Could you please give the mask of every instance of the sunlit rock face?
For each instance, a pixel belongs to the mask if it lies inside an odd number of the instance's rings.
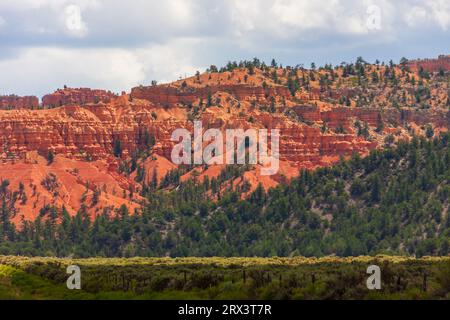
[[[280,129],[280,171],[272,177],[261,177],[257,168],[248,172],[244,176],[252,191],[261,182],[267,189],[299,174],[301,169],[314,169],[334,164],[355,154],[366,156],[372,150],[390,146],[401,140],[408,140],[415,135],[425,135],[430,128],[436,132],[447,131],[450,124],[448,100],[448,85],[438,74],[441,69],[449,70],[447,56],[435,60],[411,61],[409,71],[394,66],[397,86],[387,83],[387,66],[365,65],[365,78],[358,79],[356,75],[344,75],[342,68],[316,70],[271,68],[267,70],[256,69],[251,72],[244,68],[231,71],[201,74],[164,85],[140,86],[120,95],[103,90],[63,88],[43,97],[41,105],[36,97],[3,96],[0,101],[0,178],[10,180],[13,190],[22,182],[32,199],[19,208],[28,220],[34,218],[42,207],[48,203],[67,207],[71,214],[82,208],[81,197],[91,204],[86,208],[92,215],[101,214],[105,209],[118,207],[124,204],[131,208],[139,207],[139,191],[155,174],[159,180],[176,167],[171,161],[171,153],[175,142],[171,140],[173,131],[183,127],[193,132],[193,120],[201,121],[204,129]],[[119,169],[122,162],[129,161],[135,151],[144,147],[143,138],[150,135],[154,141],[149,157],[140,163],[145,170],[144,180],[136,182],[136,172],[126,176]],[[196,174],[188,173],[182,179],[219,175],[223,166],[196,167]],[[429,91],[421,92],[418,87],[420,66],[432,73],[431,78],[422,80]],[[52,173],[57,178],[56,192],[42,187],[42,180]],[[114,156],[114,143],[120,141],[121,157]],[[57,159],[50,165],[46,158],[50,152]],[[292,90],[292,82],[297,84],[296,90]],[[237,185],[245,180],[233,181]],[[95,193],[96,201],[92,204]]]

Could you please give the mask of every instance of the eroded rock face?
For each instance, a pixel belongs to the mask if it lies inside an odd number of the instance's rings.
[[[258,86],[251,86],[243,84],[241,85],[215,85],[198,88],[190,87],[160,86],[141,87],[133,88],[131,94],[131,99],[144,99],[156,104],[168,107],[172,107],[176,105],[189,105],[201,99],[206,103],[207,98],[219,92],[225,92],[230,94],[241,101],[255,100],[259,102],[268,102],[273,97],[283,97],[287,99],[291,98],[291,94],[287,88],[283,86],[273,86],[265,88]]]
[[[436,59],[432,59],[414,60],[410,61],[408,65],[413,72],[418,72],[422,67],[424,71],[430,72],[449,71],[450,71],[450,55],[441,55]]]
[[[8,188],[14,192],[20,189],[20,183],[23,187],[15,207],[16,213],[12,220],[20,227],[22,218],[26,220],[34,220],[39,214],[40,209],[47,205],[53,205],[59,207],[65,207],[69,214],[74,215],[83,204],[92,216],[103,214],[125,205],[132,211],[139,206],[138,202],[139,197],[135,195],[131,196],[129,190],[132,189],[136,190],[136,183],[119,174],[114,166],[110,165],[111,161],[109,157],[102,160],[86,162],[67,158],[60,155],[56,156],[52,164],[48,164],[45,158],[38,155],[34,152],[29,152],[25,160],[0,164],[0,180],[8,180],[10,184]]]
[[[35,109],[39,107],[39,100],[37,97],[33,96],[22,96],[24,97],[13,95],[9,95],[7,96],[0,96],[0,109],[6,110],[15,109]]]
[[[145,130],[154,137],[157,143],[154,150],[158,154],[169,159],[174,143],[170,138],[174,129],[183,128],[193,131],[193,124],[188,119],[187,113],[180,113],[178,117],[165,120],[155,120],[152,115],[162,113],[163,109],[150,104],[138,106],[128,104],[123,106],[113,105],[71,106],[45,110],[23,110],[5,111],[0,114],[0,143],[4,159],[23,158],[27,152],[36,151],[45,156],[50,149],[56,154],[80,160],[91,159],[101,159],[112,153],[114,140],[120,140],[125,155],[130,154],[138,148]],[[405,122],[414,122],[420,125],[432,122],[439,126],[449,125],[448,114],[435,114],[430,112],[390,110],[382,113],[377,109],[338,107],[323,111],[316,107],[305,107],[299,106],[292,109],[299,115],[300,121],[294,121],[281,114],[271,115],[267,113],[247,110],[244,116],[237,115],[227,118],[227,109],[219,108],[214,112],[206,113],[201,117],[205,128],[217,128],[225,130],[231,128],[256,128],[279,129],[281,134],[280,149],[281,158],[299,166],[312,167],[323,165],[322,157],[350,155],[354,152],[365,153],[379,145],[379,141],[375,140],[368,141],[356,134],[354,124],[357,120],[368,124],[372,129],[377,126],[380,119],[388,125],[390,123],[399,125]],[[344,132],[334,132],[342,126]],[[328,130],[322,131],[325,124]]]
[[[83,88],[73,89],[66,88],[64,89],[60,89],[51,94],[44,96],[42,100],[43,107],[52,107],[50,108],[58,107],[66,105],[80,105],[91,104],[106,103],[110,103],[112,99],[117,96],[113,93],[108,91],[102,90],[95,90],[87,88]]]
[[[439,127],[446,127],[450,125],[450,112],[415,109],[391,109],[383,110],[372,108],[358,108],[342,107],[334,108],[330,110],[322,111],[318,107],[310,106],[299,106],[293,108],[303,121],[308,122],[324,123],[328,127],[336,129],[341,126],[345,128],[351,128],[357,120],[363,123],[367,123],[370,127],[375,127],[379,125],[380,121],[384,124],[392,125],[392,127],[407,123],[414,123],[418,125],[426,125],[431,123]]]
[[[43,173],[56,175],[64,188],[59,190],[63,197],[52,197],[51,193],[41,190],[47,198],[34,197],[35,204],[29,217],[35,217],[42,203],[70,206],[72,214],[80,208],[79,199],[83,184],[89,184],[91,198],[100,186],[105,194],[93,208],[93,215],[107,207],[131,203],[130,207],[136,206],[136,196],[130,198],[130,188],[136,191],[141,187],[134,179],[136,171],[129,176],[119,173],[120,162],[129,160],[132,153],[143,146],[144,137],[150,135],[155,141],[151,156],[143,162],[147,180],[157,171],[157,178],[161,180],[164,174],[177,167],[170,161],[173,147],[177,142],[171,141],[173,131],[184,127],[193,133],[193,120],[202,120],[203,128],[230,129],[280,129],[280,173],[273,177],[261,178],[255,170],[246,174],[249,181],[254,181],[253,189],[261,179],[267,187],[274,186],[285,177],[292,178],[302,169],[312,169],[331,165],[355,153],[366,155],[372,150],[403,139],[410,139],[413,134],[424,134],[426,125],[438,131],[449,130],[450,114],[448,110],[448,85],[440,80],[434,82],[428,96],[423,94],[420,103],[415,103],[417,87],[406,80],[407,76],[397,69],[397,85],[390,86],[380,81],[357,87],[355,77],[342,77],[342,70],[315,71],[315,81],[306,81],[312,74],[306,70],[299,70],[292,76],[293,70],[271,70],[258,70],[250,75],[246,70],[201,75],[167,85],[133,88],[130,95],[123,94],[119,96],[107,91],[86,89],[62,89],[44,97],[40,110],[35,110],[37,98],[3,97],[2,106],[12,104],[12,110],[0,110],[0,177],[14,180],[15,187],[21,182],[17,177],[29,180],[31,185],[38,185]],[[366,72],[373,77],[374,71],[380,77],[393,71],[381,69],[388,67],[368,66]],[[57,158],[56,164],[50,166],[44,162],[50,150]],[[121,159],[113,156],[114,144],[119,140],[122,151]],[[295,77],[300,89],[293,94],[287,85]],[[200,175],[220,174],[220,167],[211,167]],[[30,160],[30,153],[40,157],[38,162]],[[104,187],[103,179],[107,185],[114,185],[114,191]],[[335,79],[331,84],[325,81],[325,73],[328,80]],[[28,172],[23,177],[16,172]]]
[[[186,128],[192,131],[192,121],[186,108],[174,108],[166,110],[165,104],[192,103],[200,98],[195,94],[206,94],[205,90],[195,91],[189,94],[177,94],[176,88],[166,88],[150,87],[133,89],[134,99],[145,98],[146,102],[131,102],[127,99],[117,97],[108,104],[103,103],[86,105],[65,106],[60,108],[41,110],[20,110],[4,111],[0,113],[0,141],[3,159],[23,158],[27,152],[37,151],[44,156],[50,150],[57,154],[76,159],[100,159],[112,153],[114,140],[120,140],[125,155],[130,154],[138,148],[145,130],[156,139],[155,153],[169,159],[174,142],[171,141],[171,133],[178,128]],[[218,128],[224,130],[228,128],[256,128],[279,129],[281,133],[280,149],[282,159],[294,163],[299,166],[313,167],[323,165],[322,157],[349,155],[355,152],[364,153],[378,146],[380,142],[375,139],[368,141],[356,134],[354,125],[356,121],[367,124],[372,129],[378,126],[380,121],[394,128],[404,123],[414,122],[418,125],[434,124],[439,127],[447,127],[450,122],[448,113],[428,110],[404,110],[390,109],[383,111],[372,108],[356,108],[337,106],[324,109],[311,105],[302,105],[291,107],[299,119],[293,120],[281,113],[273,114],[256,110],[245,100],[250,98],[266,101],[266,93],[246,87],[240,88],[236,87],[232,88],[233,96],[243,104],[242,109],[234,110],[235,114],[229,114],[231,108],[216,107],[203,113],[201,117],[205,128]],[[277,94],[277,88],[268,90],[269,94]],[[169,113],[162,120],[157,117],[164,113]],[[339,127],[344,132],[335,132]],[[161,96],[161,91],[169,95]],[[150,103],[151,98],[157,102]]]

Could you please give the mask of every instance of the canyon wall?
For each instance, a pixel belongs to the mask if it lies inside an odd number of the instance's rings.
[[[39,107],[39,100],[37,97],[33,96],[23,96],[23,97],[15,95],[9,95],[7,96],[0,96],[0,109],[6,110],[15,109],[35,109]]]
[[[133,88],[130,94],[117,95],[108,91],[83,88],[74,89],[64,88],[43,97],[41,107],[36,97],[0,96],[0,133],[0,178],[9,180],[15,191],[23,181],[30,201],[22,205],[21,209],[26,218],[35,218],[42,207],[50,203],[59,206],[65,205],[73,215],[81,207],[81,198],[90,205],[89,210],[94,215],[126,204],[130,209],[139,207],[141,183],[136,181],[137,170],[126,175],[131,156],[138,149],[149,149],[145,141],[151,136],[155,142],[150,155],[139,163],[147,180],[152,178],[156,168],[159,181],[176,166],[170,160],[173,147],[178,142],[170,141],[175,129],[185,128],[192,133],[194,120],[202,120],[204,130],[211,128],[225,129],[280,129],[280,170],[277,175],[269,177],[258,176],[259,169],[255,167],[244,175],[255,189],[260,181],[267,187],[275,186],[284,177],[289,179],[297,175],[301,169],[313,169],[331,165],[355,153],[365,156],[372,150],[405,139],[410,139],[414,134],[423,135],[430,124],[437,132],[448,130],[450,126],[450,113],[448,107],[448,86],[437,73],[431,75],[430,82],[435,81],[428,97],[423,96],[429,107],[409,103],[415,99],[416,87],[406,81],[406,74],[398,74],[405,90],[395,90],[385,83],[373,82],[361,88],[335,71],[335,83],[325,86],[318,81],[309,81],[307,86],[301,83],[294,97],[288,88],[293,72],[279,69],[277,78],[270,72],[260,70],[251,74],[244,70],[236,72],[205,74],[165,85]],[[446,65],[447,57],[440,57],[439,62],[420,61],[426,71],[431,71]],[[59,181],[57,192],[46,190],[41,181],[54,177]],[[196,167],[200,174],[220,174],[222,166]],[[112,154],[120,141],[120,158]],[[315,79],[324,78],[324,71],[316,71]],[[403,102],[395,107],[390,103],[394,100]],[[346,97],[346,107],[342,103],[341,97]],[[356,127],[357,120],[364,128]]]
[[[367,123],[370,127],[377,127],[381,121],[386,125],[396,127],[405,123],[414,123],[421,126],[429,124],[433,124],[437,127],[450,127],[450,111],[440,111],[417,109],[388,109],[382,110],[374,108],[362,108],[340,107],[331,110],[321,111],[319,107],[307,105],[305,106],[298,106],[293,108],[302,121],[309,122],[314,122],[325,123],[327,127],[335,129],[341,126],[345,128],[351,128],[356,120]]]
[[[265,88],[261,86],[235,85],[213,85],[199,88],[191,87],[157,86],[152,86],[146,87],[142,86],[131,89],[131,99],[143,99],[159,105],[170,107],[177,105],[187,105],[192,104],[199,99],[203,99],[205,103],[208,98],[218,92],[225,92],[230,94],[242,101],[255,100],[259,102],[269,102],[272,97],[284,98],[288,99],[292,97],[287,87],[281,86],[273,86]]]
[[[171,140],[171,133],[178,128],[186,128],[192,131],[192,123],[185,117],[167,120],[156,120],[151,117],[156,110],[152,105],[140,106],[129,105],[117,107],[99,104],[82,107],[73,106],[44,110],[23,110],[5,111],[0,114],[0,144],[2,152],[1,157],[5,160],[26,157],[27,152],[36,151],[45,156],[50,149],[56,154],[78,159],[100,159],[112,153],[114,140],[120,140],[125,155],[137,149],[145,130],[155,137],[157,144],[154,149],[156,153],[169,159],[174,144]],[[376,127],[381,118],[387,124],[398,125],[404,122],[414,122],[420,125],[432,122],[439,126],[444,126],[450,124],[448,113],[431,115],[425,112],[405,110],[389,110],[383,113],[376,109],[364,108],[348,108],[342,107],[324,111],[312,106],[298,106],[293,109],[299,116],[300,122],[290,120],[282,115],[271,115],[267,113],[254,113],[253,122],[249,122],[247,117],[234,117],[228,120],[223,118],[219,114],[205,113],[202,118],[205,128],[256,128],[279,129],[281,133],[280,149],[281,159],[291,162],[299,166],[313,167],[323,165],[322,157],[333,156],[350,155],[354,152],[364,153],[378,146],[377,141],[368,141],[356,135],[353,126],[355,121],[367,122],[371,127]],[[346,132],[339,134],[332,132],[322,132],[323,122],[332,130],[342,125]]]
[[[80,105],[91,104],[106,103],[110,103],[112,99],[118,97],[113,93],[108,91],[102,90],[95,90],[87,88],[70,89],[64,88],[66,89],[59,89],[51,94],[45,95],[42,99],[42,105],[45,107],[58,107],[66,105]]]
[[[408,65],[411,71],[414,72],[418,72],[422,67],[424,71],[433,72],[438,72],[442,70],[445,71],[450,71],[450,55],[442,55],[435,59],[427,59],[413,60],[409,61]]]
[[[27,152],[36,151],[45,156],[49,151],[68,157],[78,159],[100,159],[111,154],[115,140],[120,140],[125,155],[129,155],[140,146],[145,131],[154,136],[157,143],[154,149],[155,153],[170,159],[172,148],[171,133],[178,128],[186,128],[192,131],[192,119],[189,120],[189,110],[183,105],[197,103],[201,99],[205,100],[211,95],[219,92],[224,93],[224,100],[232,98],[244,104],[231,115],[230,107],[207,108],[200,116],[205,128],[256,128],[279,129],[281,133],[280,150],[281,158],[298,166],[313,167],[323,165],[323,158],[350,155],[354,152],[365,153],[379,145],[381,141],[373,140],[368,141],[355,133],[355,122],[367,123],[374,130],[382,120],[384,126],[393,129],[406,123],[413,123],[422,126],[432,123],[436,127],[448,127],[450,123],[448,112],[435,110],[405,109],[356,108],[330,105],[326,108],[311,104],[289,107],[299,118],[291,119],[283,113],[258,112],[249,101],[256,101],[264,105],[273,97],[292,98],[288,89],[282,86],[258,87],[243,85],[223,85],[199,88],[167,86],[139,87],[133,89],[129,99],[126,95],[119,97],[106,91],[83,89],[64,89],[44,97],[44,102],[51,105],[64,103],[64,107],[40,110],[19,110],[1,111],[0,116],[0,158],[6,161],[26,157]],[[356,90],[338,90],[335,95],[354,95]]]

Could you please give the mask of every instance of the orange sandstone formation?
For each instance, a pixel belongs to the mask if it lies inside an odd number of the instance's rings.
[[[425,59],[413,60],[408,63],[409,68],[414,72],[418,72],[422,67],[424,71],[433,72],[446,71],[450,71],[450,55],[441,55],[436,59]]]
[[[314,70],[273,68],[249,70],[243,68],[222,72],[201,74],[169,84],[133,88],[130,94],[118,96],[108,91],[85,89],[61,89],[43,98],[41,109],[37,111],[36,98],[0,97],[1,107],[14,110],[0,110],[0,178],[10,180],[12,189],[16,190],[22,182],[28,197],[27,203],[18,205],[18,218],[33,219],[42,207],[48,204],[66,207],[72,215],[82,207],[94,215],[126,204],[131,210],[140,206],[139,191],[155,177],[160,182],[168,172],[177,168],[169,159],[175,142],[171,141],[172,132],[179,128],[193,129],[193,120],[201,120],[204,128],[233,129],[279,129],[281,134],[280,147],[280,173],[271,177],[261,177],[257,168],[245,173],[243,177],[230,182],[235,186],[250,183],[249,193],[261,182],[266,189],[297,175],[300,170],[328,166],[355,153],[365,156],[372,150],[418,134],[423,134],[429,125],[437,132],[447,130],[450,124],[450,114],[445,103],[448,98],[448,83],[436,82],[427,96],[418,97],[417,88],[406,79],[418,76],[412,72],[402,72],[396,67],[397,87],[387,85],[381,80],[388,71],[386,67],[366,65],[366,72],[379,80],[363,80],[369,83],[361,87],[354,75],[344,76],[343,68]],[[150,136],[155,140],[149,156],[138,163],[146,172],[141,182],[136,171],[126,174],[119,169],[135,152],[149,147],[145,140]],[[192,177],[217,176],[224,166],[197,167],[182,177],[182,181]],[[447,57],[440,57],[439,62],[414,62],[433,72],[437,65],[446,67]],[[120,157],[113,156],[114,145],[120,141]],[[49,154],[57,156],[50,164],[45,158]],[[299,87],[294,92],[290,86],[294,81]]]
[[[37,97],[33,96],[26,96],[22,97],[14,95],[9,95],[7,96],[0,96],[0,109],[8,110],[11,109],[34,109],[39,107],[39,100]]]
[[[53,93],[43,97],[42,102],[43,106],[48,107],[59,107],[65,105],[78,105],[93,104],[97,104],[101,102],[106,103],[110,103],[112,99],[117,96],[113,93],[108,91],[102,90],[94,90],[87,88],[70,89],[64,88],[66,89],[60,89]]]

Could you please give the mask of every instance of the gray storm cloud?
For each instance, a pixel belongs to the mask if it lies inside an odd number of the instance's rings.
[[[121,1],[117,0],[1,0],[0,8],[0,93],[36,94],[41,95],[65,84],[72,86],[87,86],[110,89],[116,91],[127,90],[133,86],[147,83],[154,79],[160,81],[170,81],[206,68],[211,64],[224,64],[229,60],[249,59],[255,56],[268,60],[273,57],[287,65],[331,62],[336,63],[362,56],[369,60],[408,57],[434,56],[446,52],[450,26],[450,2],[446,0],[381,0],[377,1],[335,0],[330,1],[318,0],[169,0],[165,1],[143,0]],[[371,5],[380,9],[380,28],[368,28],[368,9]]]

